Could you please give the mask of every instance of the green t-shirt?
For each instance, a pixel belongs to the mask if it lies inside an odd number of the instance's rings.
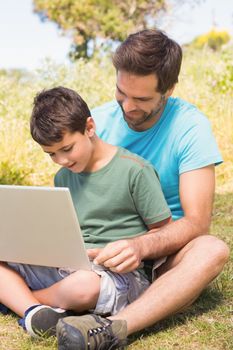
[[[171,214],[163,195],[157,173],[154,169],[147,161],[123,148],[119,147],[117,153],[109,163],[98,171],[89,173],[74,173],[65,168],[61,168],[55,176],[55,186],[60,187],[69,187],[76,212],[78,217],[86,248],[102,247],[111,242],[122,239],[133,237],[147,232],[147,225],[161,221],[169,217]]]

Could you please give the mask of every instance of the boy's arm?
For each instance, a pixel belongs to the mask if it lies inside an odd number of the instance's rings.
[[[137,268],[143,259],[153,259],[172,254],[176,252],[193,239],[208,232],[211,219],[212,205],[213,204],[215,179],[214,172],[214,164],[206,167],[185,173],[180,176],[180,194],[181,202],[184,212],[184,217],[176,221],[171,222],[159,229],[152,229],[145,235],[126,240],[123,240],[111,243],[101,250],[94,252],[89,252],[89,256],[96,258],[96,263],[104,265],[120,273],[132,271]]]
[[[148,233],[152,232],[153,233],[161,227],[171,222],[171,213],[164,197],[157,173],[152,166],[147,163],[142,166],[140,170],[134,178],[134,180],[129,182],[131,194],[135,207],[135,214],[139,215],[147,228]],[[137,239],[132,238],[126,239],[128,238],[107,244],[103,249],[92,249],[88,250],[88,254],[91,259],[97,258],[96,263],[114,269],[114,267],[110,264],[117,264],[121,259],[124,266],[128,269],[133,270],[139,266],[135,265],[140,265],[141,261],[139,257],[139,251],[136,246],[137,244]],[[147,232],[144,233],[140,236],[145,236]],[[112,261],[107,261],[109,259]]]
[[[155,231],[155,230],[160,228],[165,225],[171,222],[172,222],[172,217],[169,217],[161,221],[157,222],[153,224],[149,224],[148,227],[148,231],[149,229],[148,233],[150,233],[152,229],[154,233]]]
[[[87,252],[90,259],[94,259],[95,264],[103,265],[110,268],[111,271],[124,273],[132,271],[136,269],[140,264],[142,259],[139,258],[140,254],[140,250],[138,248],[138,243],[141,244],[138,240],[139,237],[144,237],[155,233],[160,230],[161,227],[168,224],[172,222],[172,218],[168,216],[168,218],[158,222],[148,225],[148,230],[147,234],[133,238],[121,240],[107,244],[104,248],[97,248],[87,249]],[[117,264],[117,261],[122,261],[116,269],[113,265]],[[123,271],[118,271],[119,267]]]

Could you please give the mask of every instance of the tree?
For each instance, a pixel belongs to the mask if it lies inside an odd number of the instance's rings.
[[[105,43],[109,43],[113,40],[120,41],[126,37],[129,32],[145,29],[148,25],[148,21],[155,18],[161,11],[165,11],[167,7],[166,0],[76,0],[34,0],[34,11],[40,16],[41,20],[50,20],[55,22],[64,33],[68,33],[73,37],[73,42],[71,55],[75,58],[80,57],[91,57],[101,39],[105,39]],[[90,44],[92,44],[92,49],[90,53]]]

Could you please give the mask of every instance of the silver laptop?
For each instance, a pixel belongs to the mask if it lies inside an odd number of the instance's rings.
[[[75,211],[70,193],[68,188],[42,187],[26,186],[4,185],[0,185],[0,261],[14,262],[45,266],[58,267],[68,267],[74,269],[90,269],[90,263],[85,248],[76,212]]]

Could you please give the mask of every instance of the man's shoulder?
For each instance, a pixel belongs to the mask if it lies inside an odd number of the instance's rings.
[[[207,118],[198,108],[198,107],[193,104],[178,97],[174,98],[170,98],[169,101],[168,109],[168,113],[171,113],[176,116],[176,117],[179,122],[182,118],[184,122],[186,119],[188,123],[189,122],[193,120],[196,121],[202,121],[207,120]]]

